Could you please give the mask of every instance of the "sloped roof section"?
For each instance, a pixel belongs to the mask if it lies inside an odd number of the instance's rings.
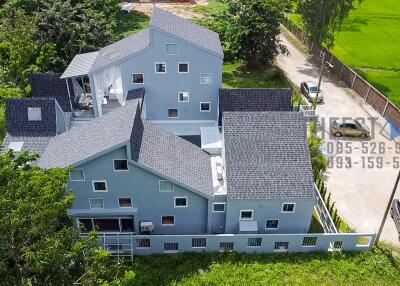
[[[97,57],[99,53],[98,51],[94,52],[93,52],[81,54],[76,55],[68,66],[67,68],[61,76],[61,78],[68,78],[86,75],[90,72],[91,68]]]
[[[312,199],[316,197],[312,170],[307,138],[306,121],[302,114],[295,112],[225,112],[223,116],[223,127],[224,131],[227,184],[228,197],[234,199]]]
[[[220,112],[219,117],[219,124],[222,125],[222,116],[223,112],[228,111],[292,111],[292,105],[291,101],[292,91],[288,88],[266,88],[262,89],[244,88],[242,89],[220,89],[219,94],[219,108]]]
[[[47,146],[40,159],[38,165],[45,168],[52,168],[57,167],[64,168],[90,158],[100,153],[104,152],[129,141],[138,104],[141,99],[128,100],[125,105],[100,117],[90,121],[83,126],[71,129],[68,131],[52,138]]]
[[[131,139],[132,159],[138,163],[152,170],[184,185],[204,195],[209,197],[213,196],[211,165],[210,156],[199,147],[185,140],[166,131],[157,125],[147,122],[142,122],[142,126],[138,127]]]
[[[189,21],[161,9],[154,7],[150,26],[176,36],[182,39],[192,43],[200,47],[208,50],[222,57],[223,57],[223,52],[222,48],[218,34],[208,29],[206,29]]]
[[[52,137],[48,136],[40,136],[42,137],[34,136],[13,136],[8,133],[7,133],[3,141],[3,146],[1,150],[0,149],[0,153],[5,152],[9,149],[10,145],[10,143],[15,142],[20,142],[22,143],[22,147],[21,152],[26,151],[30,153],[42,153],[45,149]]]
[[[90,69],[90,72],[96,71],[101,69],[129,56],[133,55],[137,53],[150,46],[150,40],[149,29],[147,28],[136,33],[128,37],[114,43],[101,49],[98,53],[98,55]]]

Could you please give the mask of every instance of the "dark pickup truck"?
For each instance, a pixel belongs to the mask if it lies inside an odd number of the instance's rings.
[[[391,209],[390,212],[391,216],[393,219],[397,229],[399,237],[399,241],[400,239],[400,200],[398,199],[394,199],[392,203]]]

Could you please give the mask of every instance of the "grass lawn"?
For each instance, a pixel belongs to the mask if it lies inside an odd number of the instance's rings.
[[[4,138],[6,134],[6,123],[5,112],[5,108],[1,107],[0,108],[0,146],[2,146],[2,143]]]
[[[117,19],[117,24],[115,34],[116,32],[116,40],[118,40],[129,36],[149,26],[150,18],[146,15],[142,13],[135,10],[131,10],[133,11],[130,13],[126,13],[120,12]]]
[[[350,13],[349,17],[344,22],[340,32],[335,35],[335,45],[331,52],[347,65],[359,71],[361,75],[371,83],[399,107],[400,107],[400,0],[363,0],[360,5],[357,0],[355,3],[356,9]],[[298,15],[290,15],[290,19],[297,25],[301,27],[301,17]]]
[[[399,285],[400,262],[388,251],[375,248],[371,252],[359,253],[334,253],[284,254],[249,255],[233,253],[227,254],[195,254],[159,255],[143,257],[135,257],[131,269],[135,271],[136,275],[135,285],[251,285],[390,285]]]

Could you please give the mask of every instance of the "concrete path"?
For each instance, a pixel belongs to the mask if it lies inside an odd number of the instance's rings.
[[[327,185],[341,217],[353,228],[358,232],[377,232],[395,181],[397,173],[400,169],[400,144],[396,144],[373,118],[380,116],[370,108],[363,108],[364,103],[349,89],[344,87],[335,77],[324,77],[321,89],[325,99],[325,104],[318,105],[317,112],[321,121],[321,128],[329,129],[329,118],[336,117],[345,117],[365,119],[365,123],[372,129],[372,139],[363,141],[357,138],[349,139],[337,139],[331,136],[326,132],[322,132],[325,141],[324,146],[324,153],[330,158],[333,163],[329,168],[327,174]],[[281,42],[287,46],[290,56],[278,56],[277,63],[297,86],[302,81],[312,80],[318,83],[319,69],[308,61],[305,55],[289,42],[285,36],[281,34]],[[388,216],[381,239],[386,241],[396,246],[400,246],[397,232],[393,220]],[[400,190],[394,196],[400,199]]]

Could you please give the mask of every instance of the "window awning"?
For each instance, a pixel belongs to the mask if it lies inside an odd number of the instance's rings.
[[[98,51],[94,52],[81,54],[76,55],[68,66],[67,68],[62,75],[61,78],[68,78],[81,76],[86,75],[89,73],[92,66],[99,53]]]
[[[240,221],[239,224],[239,231],[242,232],[258,232],[258,226],[257,221],[251,220],[253,221]]]

